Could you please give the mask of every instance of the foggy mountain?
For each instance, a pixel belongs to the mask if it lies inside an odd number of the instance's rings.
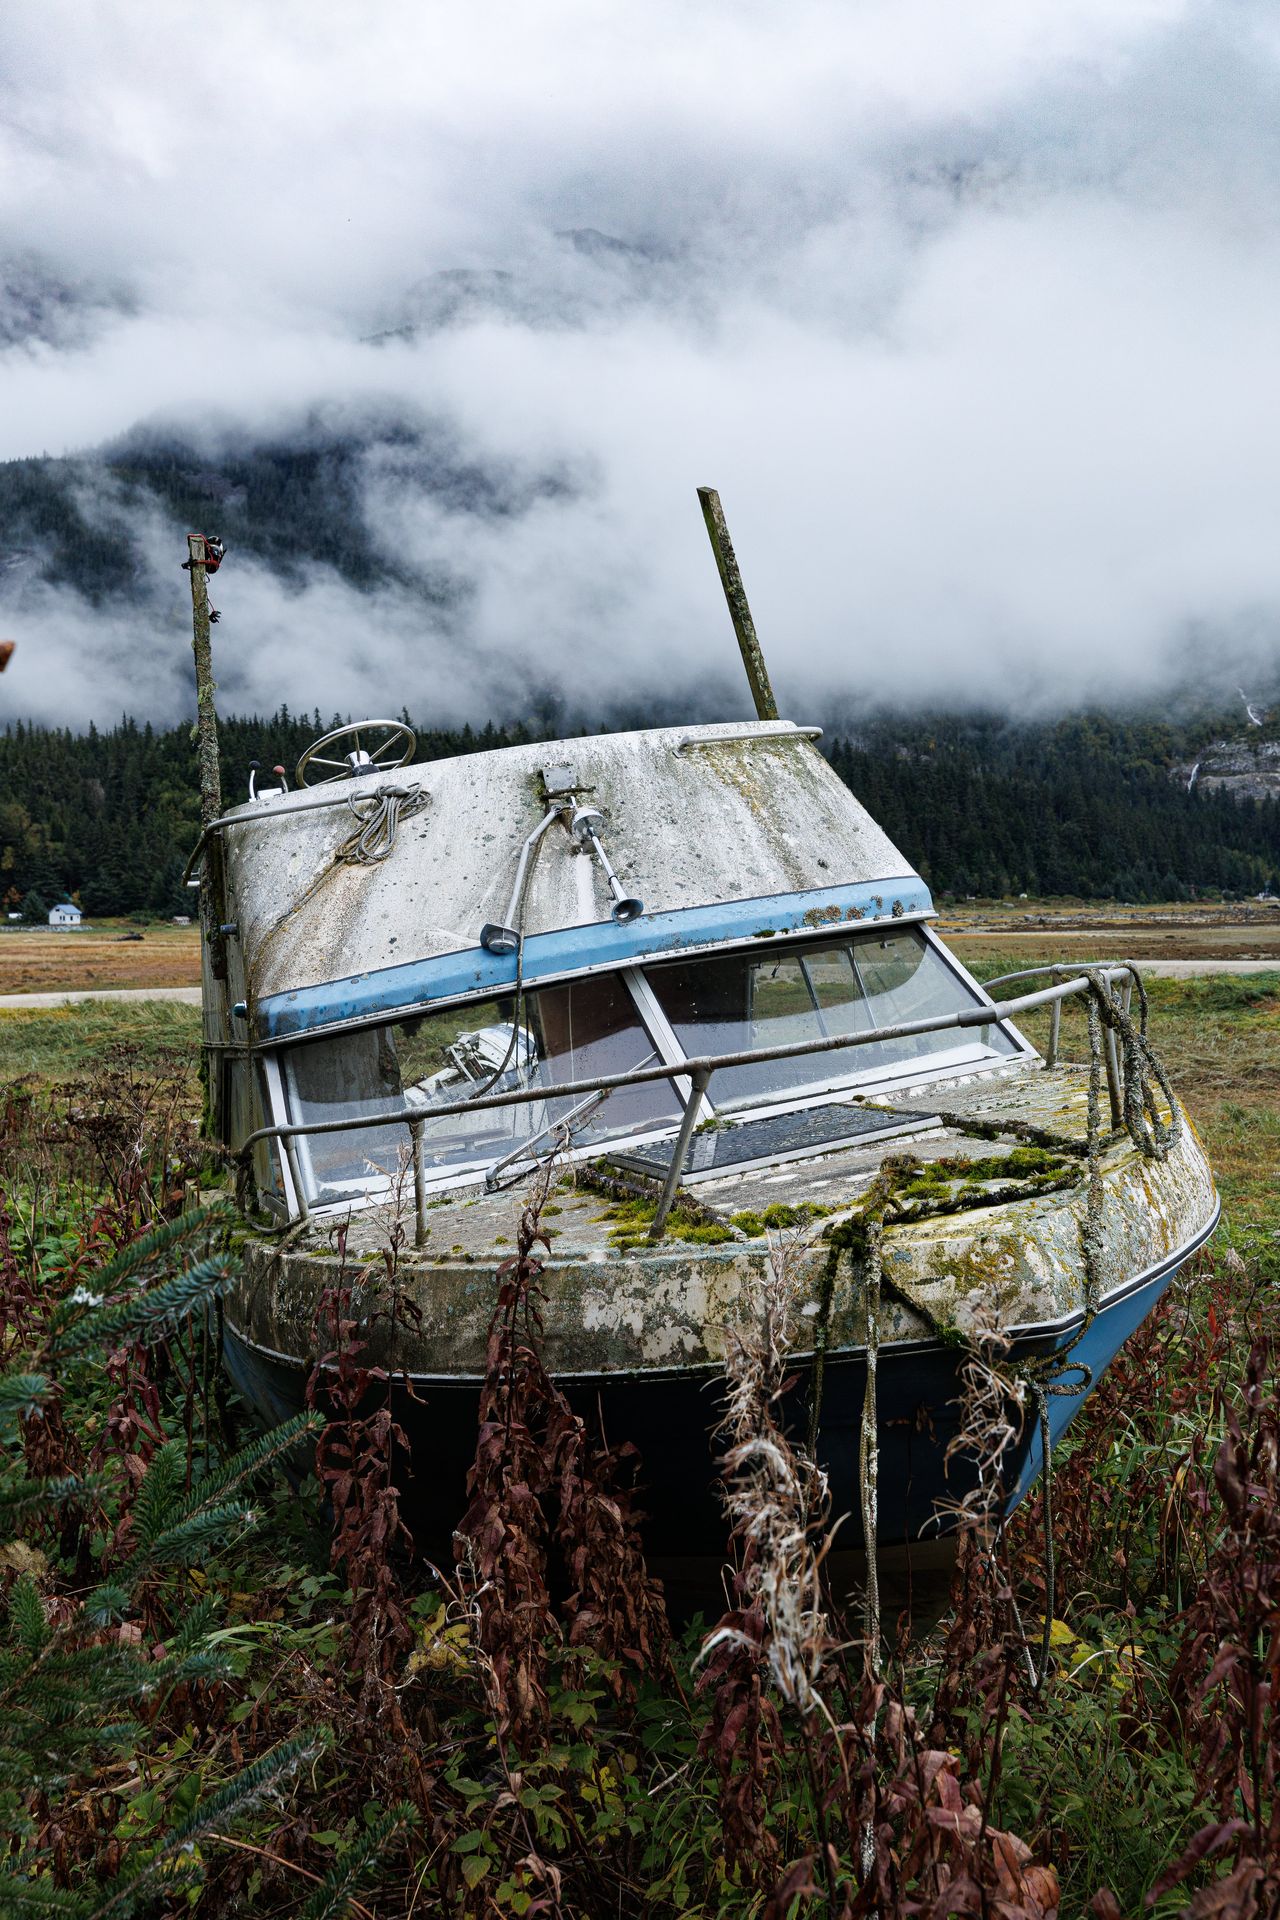
[[[1094,705],[1215,706],[1273,697],[1280,658],[1280,407],[1272,337],[1280,287],[1280,33],[1264,4],[1078,0],[1045,12],[908,0],[892,9],[809,0],[783,14],[659,2],[642,20],[560,0],[530,16],[511,5],[457,19],[398,3],[309,32],[291,9],[173,10],[165,36],[133,9],[19,2],[0,79],[0,635],[18,640],[0,714],[77,727],[129,712],[168,723],[190,709],[184,531],[220,531],[231,549],[216,586],[219,696],[231,711],[410,709],[448,723],[519,718],[540,695],[580,712],[742,713],[747,703],[693,489],[719,486],[782,706],[801,719],[917,704],[1047,715]]]

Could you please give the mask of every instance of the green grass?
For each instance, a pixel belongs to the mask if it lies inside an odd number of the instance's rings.
[[[26,1011],[0,1010],[0,1086],[28,1077],[44,1085],[78,1077],[100,1066],[111,1048],[122,1044],[137,1048],[142,1064],[157,1063],[176,1052],[189,1057],[193,1098],[198,1099],[199,1048],[201,1032],[201,1009],[175,1002],[112,1002],[79,1002],[64,1007]]]

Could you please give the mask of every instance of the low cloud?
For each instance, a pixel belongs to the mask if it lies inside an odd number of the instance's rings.
[[[648,699],[700,714],[744,699],[693,487],[720,486],[776,686],[798,717],[882,701],[993,702],[1032,711],[1274,673],[1280,652],[1279,484],[1273,333],[1280,292],[1280,42],[1270,10],[1250,4],[880,5],[648,10],[643,17],[564,1],[534,14],[510,6],[447,22],[406,4],[316,25],[300,8],[175,11],[163,36],[129,8],[22,7],[0,108],[0,253],[15,262],[0,311],[0,458],[73,455],[84,524],[129,538],[134,571],[108,593],[50,583],[45,554],[0,552],[0,631],[21,643],[0,691],[10,712],[77,725],[127,710],[166,720],[190,707],[181,521],[156,491],[111,480],[96,453],[155,436],[182,439],[215,469],[237,451],[313,443],[319,422],[354,448],[342,503],[372,560],[360,578],[313,542],[294,555],[234,549],[217,581],[219,681],[229,707],[398,711],[450,720],[518,715],[543,690],[585,716]]]

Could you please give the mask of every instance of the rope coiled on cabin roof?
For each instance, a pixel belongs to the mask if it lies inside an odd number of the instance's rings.
[[[368,866],[383,863],[394,850],[400,821],[424,810],[431,795],[415,782],[409,786],[381,786],[375,790],[346,796],[348,806],[358,823],[355,829],[342,840],[308,887],[264,932],[253,960],[252,974],[260,979],[265,958],[283,929],[315,896],[336,871],[345,865]],[[255,991],[251,982],[247,982],[252,1000]]]
[[[383,786],[373,792],[348,796],[348,806],[358,822],[356,829],[340,844],[333,857],[336,864],[372,865],[384,861],[394,849],[399,822],[423,810],[429,797],[419,784],[415,783],[408,787]]]

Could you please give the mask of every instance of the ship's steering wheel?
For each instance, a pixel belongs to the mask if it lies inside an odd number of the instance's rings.
[[[372,719],[339,727],[315,740],[303,752],[297,764],[295,778],[300,787],[378,772],[387,772],[404,765],[411,760],[416,749],[416,737],[408,726],[399,721]],[[349,740],[352,744],[342,758],[327,757],[325,751]],[[327,769],[311,781],[307,776],[312,767]]]

